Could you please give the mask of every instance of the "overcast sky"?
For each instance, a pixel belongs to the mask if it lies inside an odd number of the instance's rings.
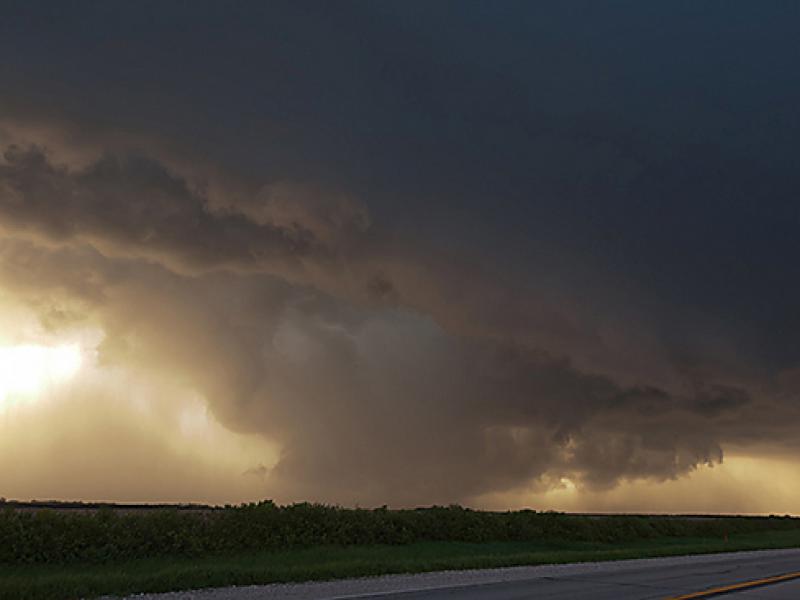
[[[791,464],[800,457],[800,278],[800,204],[798,3],[725,1],[399,2],[163,2],[3,3],[0,25],[0,347],[75,351],[80,366],[56,376],[37,362],[37,385],[0,383],[0,496],[87,499],[237,501],[264,498],[398,506],[457,502],[479,506],[614,510],[800,512]]]

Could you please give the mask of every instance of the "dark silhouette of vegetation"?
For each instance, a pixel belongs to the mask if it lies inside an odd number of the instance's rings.
[[[95,511],[70,512],[47,509],[28,511],[7,507],[0,512],[0,564],[106,562],[156,557],[185,557],[283,550],[316,546],[402,545],[421,542],[537,542],[545,543],[586,542],[608,544],[668,538],[725,538],[732,535],[800,529],[800,519],[785,517],[674,517],[646,516],[586,516],[532,511],[494,512],[470,510],[457,506],[405,510],[373,509],[351,509],[308,503],[280,506],[269,501],[204,512],[162,508],[144,511],[119,511],[104,507]]]

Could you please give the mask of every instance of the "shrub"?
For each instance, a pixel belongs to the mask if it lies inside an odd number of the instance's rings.
[[[800,528],[800,519],[785,517],[723,517],[587,516],[537,512],[529,510],[502,512],[477,511],[455,506],[439,506],[406,510],[354,509],[307,503],[279,506],[269,501],[202,511],[183,511],[173,508],[128,511],[105,508],[95,511],[74,512],[45,509],[34,511],[17,510],[8,504],[0,512],[0,564],[34,563],[105,562],[157,556],[195,556],[323,545],[405,544],[424,541],[492,542],[522,541],[610,543],[669,537],[723,537],[728,535]]]

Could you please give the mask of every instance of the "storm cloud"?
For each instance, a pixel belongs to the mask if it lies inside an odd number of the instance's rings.
[[[334,5],[295,3],[233,8],[144,6],[152,21],[91,6],[62,16],[61,25],[20,4],[2,30],[0,49],[17,43],[17,56],[0,60],[10,91],[0,101],[0,285],[5,303],[31,311],[49,336],[92,330],[97,372],[132,372],[168,395],[178,388],[196,393],[223,429],[274,444],[277,453],[230,469],[275,499],[401,505],[458,502],[532,488],[558,488],[565,479],[588,491],[611,490],[623,482],[672,480],[723,462],[726,451],[796,457],[798,424],[797,277],[796,159],[789,132],[798,132],[797,110],[787,100],[800,92],[800,82],[783,70],[790,39],[777,5],[754,16],[747,4],[598,7],[592,3],[566,3],[563,9],[508,3],[502,10],[487,3],[376,5],[351,2]],[[71,391],[75,398],[103,396],[102,385],[84,382]],[[42,48],[33,47],[23,31],[48,32]],[[64,36],[71,22],[86,34],[75,41]],[[211,35],[225,29],[229,44]]]

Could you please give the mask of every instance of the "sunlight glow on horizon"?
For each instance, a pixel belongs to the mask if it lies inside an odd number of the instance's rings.
[[[71,378],[81,368],[82,360],[80,348],[74,344],[57,346],[24,345],[0,347],[0,409],[12,399],[34,399],[48,388]]]

